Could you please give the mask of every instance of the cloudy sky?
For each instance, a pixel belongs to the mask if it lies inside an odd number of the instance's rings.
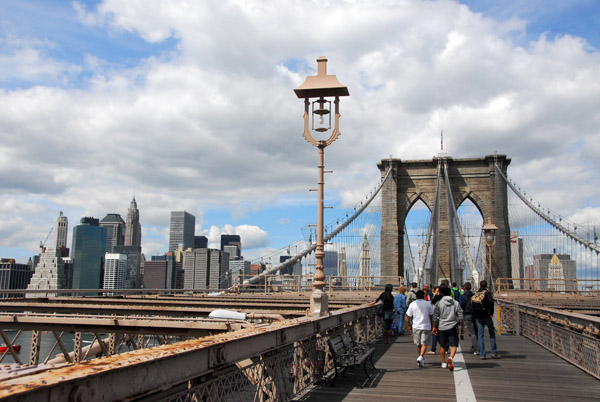
[[[444,152],[453,157],[479,157],[497,152],[513,158],[508,174],[536,200],[565,216],[600,220],[600,4],[594,0],[347,1],[265,0],[172,1],[150,0],[61,1],[57,0],[1,0],[0,9],[0,256],[28,260],[54,225],[60,210],[68,216],[70,229],[84,216],[104,217],[108,213],[119,213],[124,217],[134,193],[140,210],[145,255],[166,252],[170,210],[185,210],[197,216],[196,232],[216,242],[222,232],[241,234],[246,256],[254,257],[302,238],[301,227],[314,221],[316,196],[306,190],[315,187],[317,152],[301,137],[303,104],[292,91],[309,75],[315,74],[317,56],[328,56],[328,68],[351,92],[341,103],[341,136],[326,152],[326,168],[335,172],[326,179],[327,202],[339,209],[350,207],[366,195],[380,177],[376,162],[391,155],[403,159],[430,158],[440,152],[440,130],[444,131]]]

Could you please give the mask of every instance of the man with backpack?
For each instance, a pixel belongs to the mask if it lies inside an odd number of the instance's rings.
[[[458,301],[461,294],[461,292],[459,288],[458,289],[457,284],[456,282],[452,282],[451,295],[454,299]]]
[[[411,284],[411,288],[407,296],[406,303],[407,309],[409,305],[410,306],[411,303],[417,299],[416,293],[418,289],[418,285],[416,282],[412,282]]]
[[[467,330],[469,336],[471,340],[471,345],[470,352],[476,354],[474,355],[479,355],[478,339],[477,337],[476,324],[473,315],[471,299],[474,294],[471,290],[472,286],[470,282],[465,282],[463,286],[465,290],[459,299],[459,303],[463,311],[465,326]]]
[[[475,318],[478,334],[480,358],[485,361],[486,357],[484,329],[487,327],[489,332],[491,347],[491,358],[497,358],[501,357],[497,354],[496,333],[493,322],[492,317],[494,310],[494,301],[491,293],[487,288],[487,281],[483,280],[480,283],[479,291],[471,297],[471,304],[474,318]]]

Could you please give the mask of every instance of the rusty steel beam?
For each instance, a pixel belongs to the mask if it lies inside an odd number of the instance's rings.
[[[0,311],[9,312],[20,312],[29,311],[37,313],[111,314],[124,315],[156,315],[178,317],[205,317],[217,307],[225,309],[233,309],[247,313],[277,313],[289,318],[305,316],[309,305],[307,297],[296,293],[284,293],[279,295],[259,296],[253,297],[233,295],[226,295],[215,297],[180,297],[176,298],[154,295],[119,297],[87,297],[71,298],[64,297],[29,299],[13,299],[0,301]],[[377,296],[370,294],[356,294],[332,297],[329,304],[331,309],[339,309],[372,301]]]
[[[333,312],[327,317],[306,317],[274,323],[269,326],[244,329],[239,331],[186,341],[83,362],[22,377],[5,379],[0,385],[0,398],[9,401],[39,401],[90,400],[116,401],[147,396],[186,382],[249,358],[256,357],[313,337],[318,333],[337,330],[352,322],[377,321],[376,307],[363,305]]]
[[[187,336],[204,336],[216,332],[225,332],[240,329],[250,324],[232,320],[200,319],[176,319],[165,317],[137,317],[93,315],[72,315],[16,313],[14,314],[0,314],[0,329],[9,329],[55,331],[72,331],[96,333],[133,333]]]

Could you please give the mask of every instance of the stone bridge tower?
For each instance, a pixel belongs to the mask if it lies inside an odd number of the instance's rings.
[[[504,155],[490,155],[483,158],[454,159],[443,155],[430,160],[403,161],[399,159],[384,159],[378,165],[383,178],[390,168],[392,173],[382,188],[381,266],[381,276],[404,276],[404,230],[405,220],[411,208],[420,198],[432,212],[434,205],[438,163],[441,159],[447,162],[452,194],[456,208],[460,206],[465,199],[470,199],[480,212],[484,222],[491,217],[494,224],[498,227],[496,244],[492,249],[493,278],[510,277],[510,247],[507,199],[507,186],[502,177],[496,174],[494,164],[498,164],[504,175],[511,160]],[[449,226],[447,208],[446,186],[443,173],[441,176],[439,204],[440,208],[439,233],[436,234],[439,242],[438,257],[438,278],[449,278],[450,274]],[[459,282],[463,278],[451,278]]]

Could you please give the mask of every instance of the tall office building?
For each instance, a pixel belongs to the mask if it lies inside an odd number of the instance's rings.
[[[56,224],[55,245],[55,249],[65,248],[67,247],[68,227],[68,217],[64,216],[61,210],[59,216],[57,219]]]
[[[251,270],[251,265],[250,261],[246,261],[242,259],[235,260],[229,260],[229,266],[231,274],[231,285],[241,284],[244,280],[249,279],[250,274]]]
[[[338,274],[341,278],[341,286],[346,287],[348,287],[349,284],[348,279],[347,263],[346,256],[346,251],[345,247],[341,247],[339,252],[338,255]]]
[[[167,267],[168,263],[166,259],[164,260],[158,260],[146,261],[144,265],[144,270],[143,281],[145,289],[166,289]]]
[[[0,261],[0,289],[4,290],[15,289],[26,289],[31,278],[33,270],[32,268],[32,264],[24,264],[18,263],[12,258],[2,258]],[[22,294],[1,294],[0,298],[22,297]]]
[[[127,255],[127,266],[125,274],[125,280],[124,289],[137,289],[142,287],[142,278],[141,267],[142,263],[141,248],[140,246],[116,246],[113,251],[115,253]]]
[[[144,288],[149,289],[176,289],[177,287],[178,276],[180,276],[181,263],[176,261],[174,252],[169,252],[166,254],[151,257],[151,261],[146,261],[144,264],[144,271],[143,278]]]
[[[576,261],[570,259],[570,254],[546,254],[534,255],[533,260],[534,274],[534,278],[538,279],[537,286],[537,290],[549,290],[549,285],[556,287],[559,282],[564,282],[564,280],[572,280],[566,282],[564,290],[571,291],[576,289],[575,281],[576,277]]]
[[[134,196],[129,207],[126,219],[125,234],[124,246],[136,246],[141,247],[141,238],[142,234],[140,221],[139,218],[139,212],[135,198]]]
[[[221,241],[220,248],[223,252],[224,251],[226,246],[234,246],[238,249],[237,253],[238,257],[242,255],[242,248],[241,237],[238,235],[221,234]]]
[[[215,249],[191,249],[184,252],[184,266],[185,268],[184,289],[216,289],[229,287],[229,260],[223,251]]]
[[[119,214],[113,213],[108,213],[100,222],[100,226],[106,228],[106,242],[107,252],[113,253],[116,246],[120,246],[124,245],[125,231],[125,222]]]
[[[127,267],[127,255],[116,253],[105,253],[105,262],[103,282],[103,289],[125,289],[125,278]]]
[[[99,226],[99,220],[91,217],[85,217],[81,219],[80,224],[73,228],[72,252],[73,270],[73,281],[72,285],[73,289],[98,289],[102,288],[104,257],[106,250],[106,228]]]
[[[185,250],[194,247],[195,239],[195,216],[185,211],[171,211],[170,226],[169,251],[176,251],[181,243],[183,245],[182,249]]]
[[[565,277],[564,268],[562,262],[558,258],[556,254],[554,254],[548,266],[548,289],[551,290],[566,291],[565,281]]]
[[[360,277],[358,281],[359,286],[370,286],[372,283],[371,278],[371,266],[370,245],[366,235],[364,235],[363,243],[361,247],[359,267],[359,273]]]
[[[223,251],[229,255],[229,260],[233,260],[237,259],[241,257],[238,253],[239,253],[239,249],[238,246],[234,245],[228,245],[224,246]]]
[[[338,255],[337,251],[332,251],[326,250],[325,255],[323,261],[324,271],[326,278],[338,275]]]
[[[205,236],[195,236],[194,239],[194,244],[193,248],[208,248],[208,238]]]
[[[71,264],[65,264],[62,257],[60,250],[55,248],[47,248],[41,254],[39,263],[37,265],[27,288],[29,290],[44,290],[67,289],[71,289],[71,274],[68,270]],[[26,294],[27,298],[32,298],[44,296],[49,297],[56,296],[56,293],[46,293],[42,294]]]
[[[524,278],[524,252],[523,239],[518,236],[518,232],[514,231],[511,231],[510,241],[511,255],[511,272],[512,278]],[[524,282],[517,280],[512,280],[514,289],[524,289]]]

